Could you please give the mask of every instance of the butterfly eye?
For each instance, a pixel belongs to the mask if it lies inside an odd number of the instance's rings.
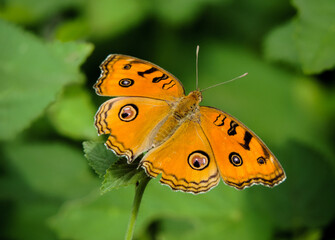
[[[128,78],[124,78],[119,81],[119,85],[122,87],[129,87],[133,85],[134,84],[134,80]]]
[[[257,162],[261,165],[266,163],[266,161],[263,157],[259,157],[257,160]]]
[[[208,154],[202,151],[195,151],[190,154],[188,158],[188,162],[191,167],[192,168],[196,170],[202,170],[208,166],[209,164],[209,158]]]
[[[119,112],[119,118],[123,121],[128,122],[133,120],[137,117],[138,113],[138,109],[136,105],[130,104],[129,104],[122,107]]]
[[[237,167],[242,165],[243,163],[243,161],[241,157],[238,153],[234,152],[232,152],[231,154],[230,152],[229,159],[230,163]]]

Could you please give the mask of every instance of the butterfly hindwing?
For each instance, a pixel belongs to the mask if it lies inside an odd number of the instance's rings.
[[[198,122],[187,120],[178,128],[168,140],[148,152],[143,158],[141,162],[142,167],[146,170],[147,174],[153,177],[156,177],[161,174],[160,182],[169,186],[174,190],[180,190],[186,192],[190,192],[195,194],[208,191],[219,183],[220,177],[214,156],[207,139]]]
[[[105,96],[138,96],[174,101],[184,96],[184,88],[178,79],[163,69],[147,61],[124,55],[114,54],[110,54],[100,67],[102,72],[97,82],[94,86],[97,94]]]
[[[200,107],[201,117],[201,126],[210,142],[211,147],[213,150],[222,179],[227,184],[233,186],[239,190],[254,184],[261,184],[269,186],[273,186],[285,180],[285,173],[277,159],[266,146],[255,134],[236,119],[226,113],[214,108],[208,107]]]

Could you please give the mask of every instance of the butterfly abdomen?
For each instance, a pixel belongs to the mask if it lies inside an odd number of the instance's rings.
[[[187,120],[196,120],[199,112],[199,104],[201,100],[201,93],[198,91],[193,91],[188,95],[182,98],[174,107],[171,115],[166,118],[159,126],[153,142],[153,146],[157,146],[166,141],[179,127],[183,123]]]

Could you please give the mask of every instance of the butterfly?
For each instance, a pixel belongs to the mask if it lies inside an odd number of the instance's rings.
[[[149,62],[134,57],[117,54],[110,54],[100,66],[101,74],[94,87],[98,95],[116,97],[107,101],[101,105],[95,116],[95,125],[99,134],[109,134],[105,145],[119,156],[125,156],[130,164],[143,153],[145,153],[139,164],[149,176],[154,177],[161,175],[160,182],[169,186],[173,189],[196,194],[206,192],[218,185],[221,178],[225,183],[238,189],[243,189],[255,184],[261,184],[272,187],[284,181],[286,177],[283,169],[278,161],[265,144],[250,130],[234,117],[216,108],[198,105],[202,99],[202,94],[200,90],[196,90],[186,95],[182,83],[174,76],[160,67]]]

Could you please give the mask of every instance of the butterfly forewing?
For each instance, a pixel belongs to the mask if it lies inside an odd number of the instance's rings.
[[[125,55],[113,54],[108,56],[106,60],[102,63],[100,67],[102,71],[100,77],[94,87],[97,93],[97,94],[105,96],[139,96],[159,99],[171,101],[175,101],[184,95],[184,89],[180,81],[171,74],[159,67],[149,62]]]

